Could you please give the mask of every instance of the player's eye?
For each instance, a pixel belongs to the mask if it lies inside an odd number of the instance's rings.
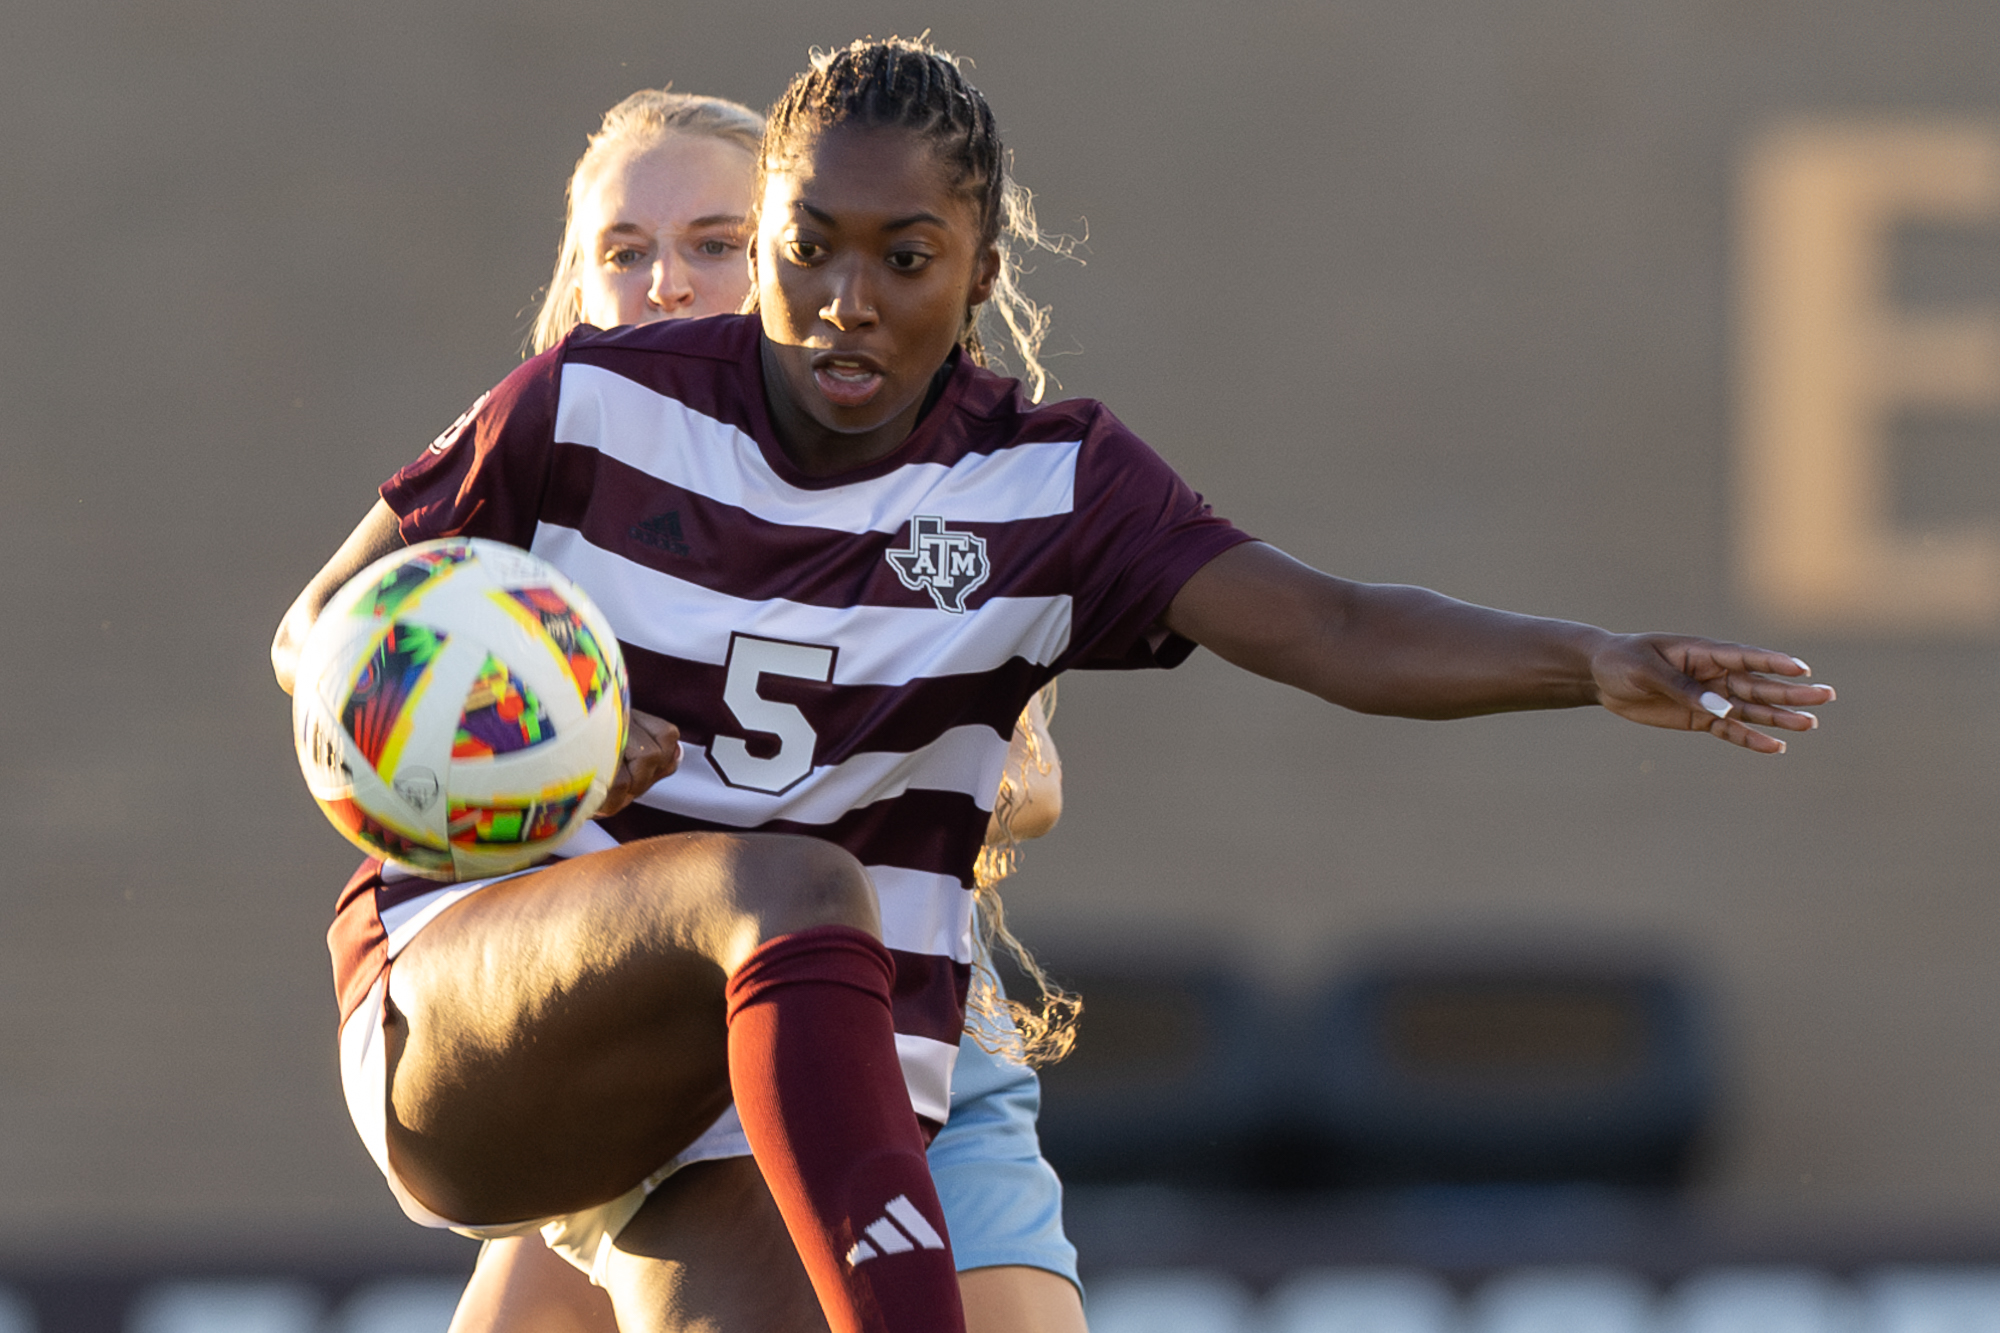
[[[606,256],[606,262],[614,268],[629,268],[643,262],[646,256],[644,251],[636,248],[626,247],[609,251]]]
[[[790,238],[784,244],[788,255],[795,262],[802,264],[812,264],[824,256],[824,247],[816,242],[800,238]]]
[[[916,273],[927,267],[934,257],[930,253],[914,250],[898,250],[890,252],[886,261],[892,269],[906,273]]]
[[[723,257],[737,250],[738,246],[722,238],[711,237],[700,241],[696,247],[697,252],[703,256],[716,258]]]

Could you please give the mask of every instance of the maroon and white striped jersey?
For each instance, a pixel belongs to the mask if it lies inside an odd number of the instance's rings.
[[[917,429],[888,459],[830,479],[803,476],[783,455],[766,414],[756,317],[731,316],[605,332],[586,328],[522,366],[381,489],[409,542],[463,533],[525,545],[575,578],[609,617],[627,657],[634,706],[677,723],[684,743],[680,769],[602,827],[618,841],[689,829],[768,830],[810,834],[840,843],[866,865],[879,893],[886,942],[897,962],[895,1022],[918,1113],[943,1121],[969,971],[972,873],[1017,717],[1035,691],[1065,669],[1174,666],[1193,649],[1155,625],[1176,592],[1201,565],[1248,537],[1212,513],[1166,464],[1098,403],[1077,400],[1035,408],[1006,380],[954,354]]]

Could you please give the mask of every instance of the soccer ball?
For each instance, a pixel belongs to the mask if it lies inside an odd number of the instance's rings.
[[[625,738],[630,692],[617,642],[604,616],[567,577],[539,558],[501,542],[444,538],[394,552],[359,573],[328,602],[303,647],[294,695],[294,743],[311,794],[338,830],[361,849],[426,877],[449,880],[508,873],[542,859],[596,813],[615,777]]]

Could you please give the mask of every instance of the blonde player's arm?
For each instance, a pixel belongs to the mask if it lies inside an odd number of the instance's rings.
[[[1048,713],[1043,694],[1038,693],[1019,716],[985,836],[986,845],[999,848],[1046,835],[1060,819],[1063,799],[1061,758],[1049,733]]]

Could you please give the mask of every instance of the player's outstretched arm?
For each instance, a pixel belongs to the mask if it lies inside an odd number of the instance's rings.
[[[1784,742],[1753,728],[1809,731],[1818,721],[1800,709],[1833,700],[1832,687],[1787,680],[1809,674],[1805,665],[1787,654],[1685,636],[1615,633],[1584,624],[1526,616],[1467,604],[1418,587],[1354,583],[1320,573],[1263,543],[1250,543],[1224,553],[1189,579],[1163,616],[1166,627],[1205,646],[1236,665],[1358,711],[1436,720],[1505,711],[1601,704],[1623,718],[1662,728],[1706,732],[1759,753],[1782,753]]]

